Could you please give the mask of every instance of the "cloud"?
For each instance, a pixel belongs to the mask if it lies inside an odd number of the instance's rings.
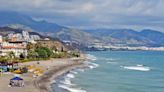
[[[0,0],[0,10],[18,11],[32,16],[36,18],[39,18],[44,19],[58,23],[64,25],[78,27],[105,27],[122,27],[127,26],[136,28],[143,27],[151,27],[158,28],[162,29],[164,24],[164,15],[163,8],[164,0],[11,0],[13,1],[7,0]]]

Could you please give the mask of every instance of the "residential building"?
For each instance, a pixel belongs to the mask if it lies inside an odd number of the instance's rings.
[[[30,35],[30,39],[35,41],[36,40],[40,40],[41,39],[39,35]]]
[[[30,36],[28,31],[22,31],[22,34],[25,41],[29,41],[30,40]]]
[[[23,37],[22,34],[18,33],[14,34],[13,34],[10,40],[11,41],[13,42],[18,41],[23,41]]]
[[[0,50],[0,56],[5,56],[9,54],[7,53],[13,52],[14,52],[14,53],[16,57],[20,57],[21,53],[22,54],[26,56],[27,56],[27,51],[26,46],[27,48],[27,42],[20,41],[17,41],[13,42],[5,42],[1,43]]]
[[[3,41],[3,36],[0,35],[0,43],[4,42]]]

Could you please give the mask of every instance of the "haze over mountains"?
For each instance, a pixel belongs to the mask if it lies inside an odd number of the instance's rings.
[[[37,21],[35,20],[31,17],[20,13],[14,12],[9,12],[3,11],[1,12],[0,13],[0,26],[12,25],[13,28],[13,25],[23,25],[28,27],[42,34],[50,36],[55,38],[59,38],[60,40],[67,41],[71,41],[79,43],[85,45],[89,45],[97,43],[106,44],[116,45],[131,46],[164,46],[164,33],[155,30],[147,29],[142,30],[139,32],[132,29],[95,29],[83,30],[72,28],[71,28],[56,24],[57,23],[52,23],[45,21]]]

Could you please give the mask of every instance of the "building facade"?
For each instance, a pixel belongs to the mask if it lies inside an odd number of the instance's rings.
[[[11,52],[13,52],[14,53],[16,57],[20,57],[21,53],[22,54],[25,56],[27,56],[27,48],[26,50],[27,46],[27,42],[19,41],[21,42],[5,42],[1,43],[0,48],[0,56],[6,56]]]

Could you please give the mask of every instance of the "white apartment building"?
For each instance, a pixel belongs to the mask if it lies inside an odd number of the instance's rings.
[[[40,40],[41,39],[39,35],[30,35],[30,39],[33,40]]]
[[[30,40],[30,36],[28,31],[22,31],[22,35],[23,35],[25,41],[29,41]]]
[[[27,56],[27,48],[26,50],[27,43],[25,42],[3,42],[2,44],[1,42],[0,51],[0,56],[5,56],[9,54],[7,53],[13,52],[14,52],[14,53],[16,57],[20,57],[21,54],[25,54],[23,55]]]
[[[0,35],[0,43],[4,42],[3,41],[3,36]]]

